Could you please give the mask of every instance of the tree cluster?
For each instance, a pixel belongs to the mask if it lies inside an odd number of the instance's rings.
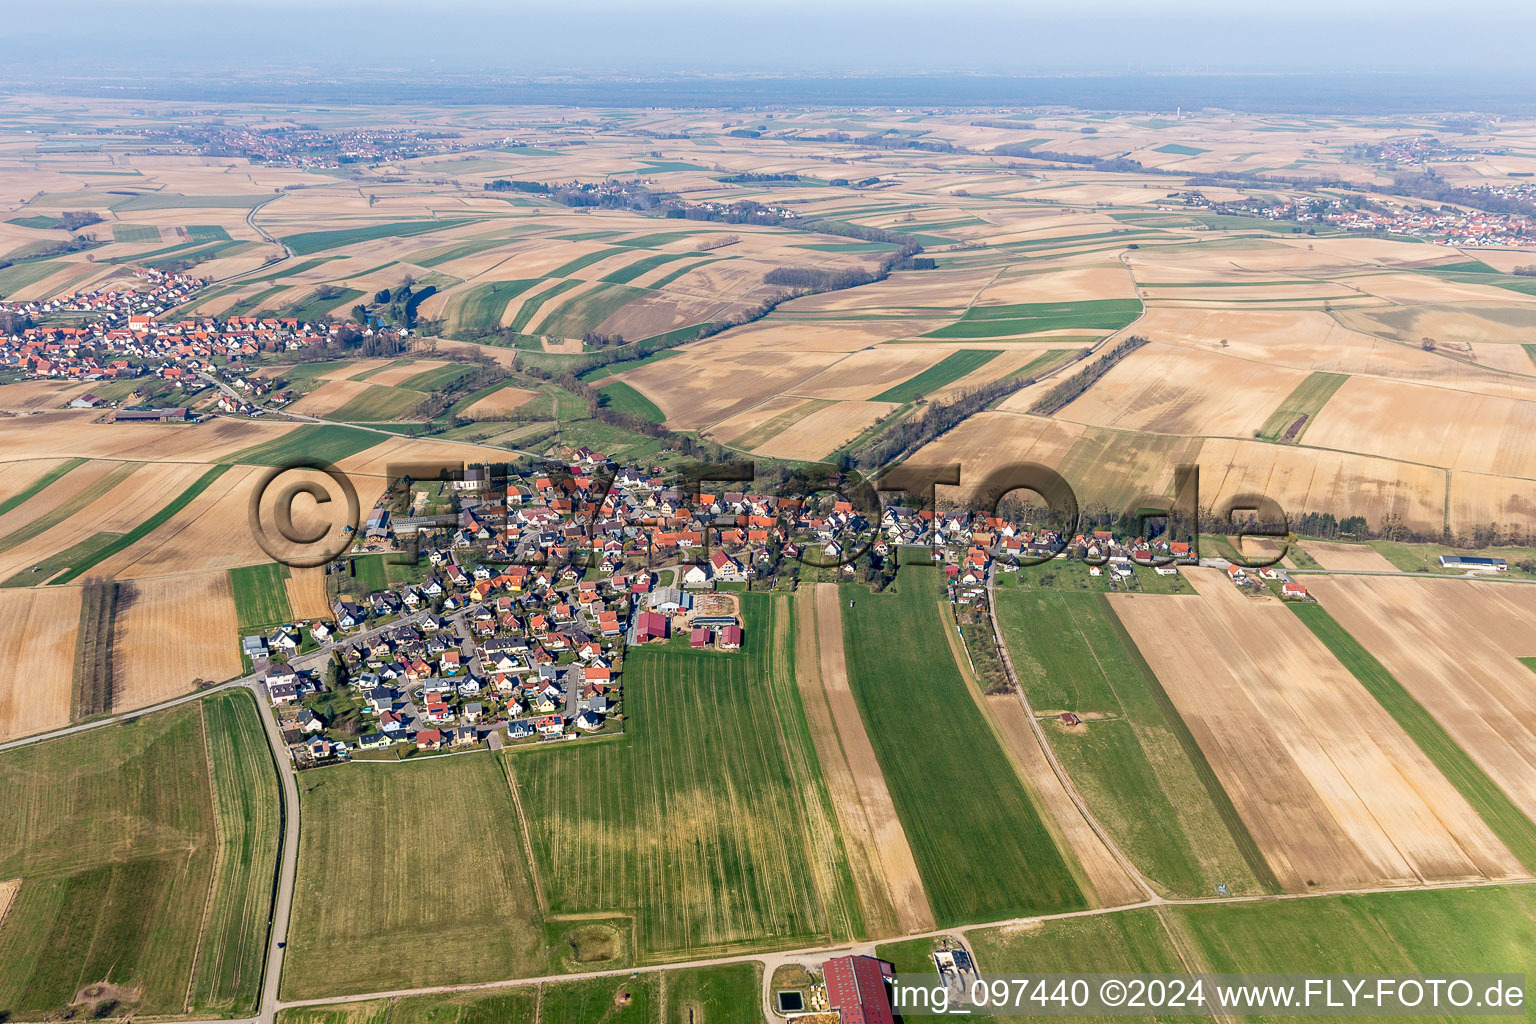
[[[1133,335],[1120,342],[1092,364],[1083,368],[1052,388],[1030,408],[1030,412],[1037,415],[1050,416],[1067,406],[1107,373],[1119,360],[1149,342],[1145,336]]]

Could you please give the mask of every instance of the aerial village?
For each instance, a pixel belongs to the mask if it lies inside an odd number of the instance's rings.
[[[1297,232],[1319,228],[1380,233],[1422,239],[1437,244],[1456,247],[1536,248],[1536,223],[1524,215],[1496,213],[1447,205],[1437,207],[1377,202],[1366,206],[1359,197],[1299,196],[1286,200],[1247,197],[1229,202],[1213,201],[1199,190],[1175,194],[1182,206],[1165,204],[1159,210],[1198,209],[1221,215],[1252,217],[1294,223]],[[1530,199],[1533,193],[1531,185],[1482,186],[1477,190],[1504,198]]]
[[[899,560],[936,564],[957,617],[986,603],[988,583],[1033,561],[1066,560],[1115,589],[1136,589],[1138,570],[1171,577],[1196,558],[1188,542],[1117,540],[1109,530],[1064,537],[989,514],[884,505],[874,519],[838,495],[812,501],[750,491],[686,492],[658,467],[627,467],[587,448],[563,451],[561,461],[466,467],[433,480],[399,479],[367,517],[347,554],[327,567],[332,616],[242,638],[242,650],[265,685],[300,767],[359,757],[396,757],[610,735],[624,730],[623,668],[628,649],[664,644],[702,656],[731,657],[751,645],[753,624],[742,616],[741,592],[792,589],[806,576],[889,585]],[[368,557],[393,559],[400,567],[385,586],[368,586],[356,563]]]
[[[214,403],[218,411],[259,417],[297,397],[279,377],[254,375],[259,357],[333,343],[341,339],[384,341],[402,346],[412,334],[408,328],[346,322],[307,322],[294,317],[194,317],[165,322],[158,318],[171,307],[189,300],[204,284],[196,278],[152,269],[133,270],[138,285],[123,283],[53,299],[0,302],[0,314],[13,314],[18,325],[48,315],[52,323],[20,326],[0,338],[0,372],[11,370],[22,379],[103,382],[141,378],[163,382],[169,391],[199,391],[215,382],[210,375],[215,370],[232,384]],[[187,410],[117,409],[115,419],[186,419]],[[88,393],[71,400],[73,408],[92,408],[119,405]],[[63,311],[89,314],[74,325],[56,316]],[[265,406],[252,400],[265,397]]]

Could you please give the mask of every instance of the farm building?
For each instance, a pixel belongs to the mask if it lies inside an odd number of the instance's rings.
[[[190,422],[189,411],[184,408],[145,408],[117,410],[112,416],[112,422]]]
[[[668,633],[668,622],[667,617],[659,612],[643,612],[636,616],[636,620],[633,632],[633,643],[646,643],[659,640],[666,640]]]
[[[712,641],[713,635],[710,629],[699,627],[692,630],[690,634],[690,647],[693,649],[702,649],[707,648]]]
[[[693,604],[692,597],[675,587],[661,587],[650,593],[647,598],[647,607],[651,610],[666,615],[688,610]]]
[[[1287,582],[1282,585],[1281,591],[1282,597],[1289,599],[1306,600],[1309,596],[1307,589],[1304,585],[1294,582]]]
[[[720,637],[720,646],[722,650],[740,650],[743,640],[743,630],[739,626],[731,625],[722,629]]]
[[[1488,557],[1453,555],[1440,555],[1439,561],[1442,568],[1487,571],[1509,571],[1506,559]]]
[[[834,958],[824,962],[823,969],[829,1007],[838,1013],[843,1024],[894,1024],[886,982],[892,974],[890,965],[872,957],[859,955]]]

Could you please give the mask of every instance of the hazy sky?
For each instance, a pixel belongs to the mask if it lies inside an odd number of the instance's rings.
[[[93,62],[150,69],[311,66],[341,70],[363,67],[521,75],[635,73],[972,71],[1021,75],[1067,71],[1406,71],[1522,74],[1535,63],[1529,44],[1536,35],[1536,4],[1526,0],[1332,0],[1302,0],[1265,4],[1202,0],[1013,0],[882,0],[559,0],[538,4],[481,0],[133,0],[46,0],[26,4],[12,0],[0,21],[12,74],[45,65],[88,69]]]

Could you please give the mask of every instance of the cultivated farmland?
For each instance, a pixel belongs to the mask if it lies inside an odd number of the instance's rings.
[[[254,706],[244,694],[214,697],[205,729],[203,707],[196,703],[82,736],[59,739],[0,755],[0,771],[17,827],[0,834],[0,873],[23,883],[0,929],[0,1011],[35,1019],[76,1001],[85,986],[105,981],[108,995],[85,1000],[88,1007],[109,997],[142,1013],[179,1014],[193,1008],[212,1013],[248,1012],[265,952],[267,901],[275,864],[276,781]],[[251,842],[235,835],[235,814],[246,816]]]
[[[301,815],[299,870],[283,987],[285,998],[534,974],[543,961],[538,908],[528,876],[515,806],[500,771],[489,755],[477,754],[412,763],[359,763],[305,773],[300,779]],[[352,899],[353,880],[361,873],[399,880],[366,899]],[[452,814],[435,815],[430,811],[450,794],[464,794]],[[466,912],[463,899],[473,892],[475,912]]]
[[[118,587],[115,633],[113,641],[113,707],[120,711],[145,706],[191,690],[196,681],[220,681],[238,676],[242,668],[237,640],[238,622],[229,574],[224,570],[120,583]]]
[[[200,704],[214,789],[218,840],[212,875],[212,892],[205,915],[188,1006],[211,1010],[225,1008],[248,1014],[256,1005],[266,951],[267,928],[271,912],[280,833],[280,800],[275,766],[258,712],[248,691],[239,690],[216,694]]]
[[[1319,640],[1276,599],[1244,597],[1214,569],[1188,569],[1198,598],[1116,595],[1110,601],[1191,730],[1280,882],[1293,890],[1475,877],[1502,878],[1522,874],[1524,869],[1402,729]]]
[[[1091,809],[1144,875],[1169,892],[1190,896],[1207,895],[1224,883],[1233,892],[1257,892],[1271,880],[1266,864],[1182,720],[1134,645],[1123,633],[1104,595],[1013,587],[996,592],[997,613],[1015,670],[1035,713],[1042,718],[1047,737]],[[1062,712],[1076,715],[1080,723],[1066,727],[1056,720]]]
[[[230,578],[239,631],[243,634],[290,621],[292,617],[288,596],[289,568],[278,563],[264,563],[230,570]]]
[[[1536,597],[1523,586],[1400,578],[1328,577],[1308,581],[1325,610],[1372,654],[1525,814],[1536,819],[1536,790],[1529,781],[1536,758],[1536,733],[1532,729],[1532,672],[1520,659],[1536,656],[1529,625],[1536,614]],[[1403,635],[1415,637],[1412,646],[1400,642]]]
[[[847,665],[854,694],[939,925],[1083,906],[1083,898],[1020,779],[969,696],[942,635],[948,613],[936,584],[937,574],[910,568],[901,571],[896,594],[874,595],[858,587],[844,587],[840,596],[852,604],[843,610]]]
[[[634,650],[625,661],[625,732],[622,741],[592,741],[502,755],[509,777],[519,793],[549,914],[634,914],[640,956],[652,960],[704,957],[732,950],[842,941],[865,934],[860,907],[795,681],[791,610],[781,598],[742,594],[748,644],[739,654],[695,653],[680,644]]]
[[[0,646],[0,737],[5,739],[61,727],[70,721],[73,694],[76,634],[80,618],[81,593],[78,588],[36,590],[0,590],[0,615],[10,626]]]
[[[849,864],[870,934],[883,935],[932,929],[934,921],[917,867],[849,686],[838,588],[827,583],[803,587],[796,597],[796,674],[808,724],[849,854]]]

